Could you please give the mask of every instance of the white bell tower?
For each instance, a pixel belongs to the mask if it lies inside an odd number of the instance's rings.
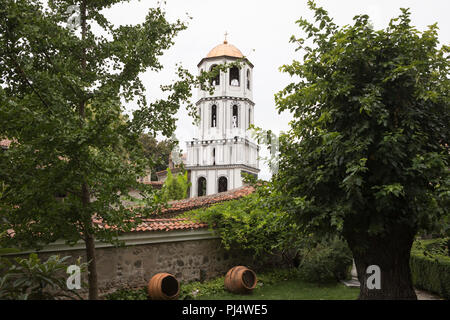
[[[216,87],[212,95],[207,91],[199,89],[198,94],[199,99],[196,104],[200,120],[194,139],[187,142],[187,158],[186,169],[190,171],[191,186],[190,191],[190,197],[194,197],[213,194],[241,187],[243,185],[242,172],[257,175],[259,171],[258,156],[259,147],[251,138],[247,130],[254,120],[254,104],[252,100],[253,84],[252,80],[253,64],[245,58],[244,63],[239,67],[229,68],[227,72],[221,72],[211,83]],[[216,65],[230,63],[244,57],[240,50],[228,43],[225,38],[225,41],[211,50],[206,57],[202,59],[198,65],[199,73],[203,71],[209,71]]]

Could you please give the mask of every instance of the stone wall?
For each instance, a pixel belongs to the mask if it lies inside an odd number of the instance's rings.
[[[247,252],[229,251],[225,250],[221,244],[220,240],[210,234],[206,235],[206,230],[192,230],[186,237],[186,232],[182,233],[178,231],[165,232],[164,239],[155,240],[150,231],[147,240],[133,241],[128,238],[128,243],[125,247],[97,246],[96,250],[98,281],[100,294],[105,294],[121,288],[134,288],[146,286],[151,277],[157,273],[164,272],[173,274],[180,282],[201,281],[224,275],[232,267],[236,265],[245,265],[257,271],[262,269],[281,265],[279,257],[272,257],[263,261],[253,259],[251,254]],[[48,248],[46,252],[38,253],[42,259],[46,259],[49,255],[56,254],[63,256],[71,256],[74,262],[81,255],[83,263],[86,261],[85,252],[81,247],[67,249],[60,247]],[[87,276],[83,273],[83,281],[87,281]]]

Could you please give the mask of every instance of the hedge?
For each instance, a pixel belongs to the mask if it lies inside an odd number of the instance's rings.
[[[420,289],[423,289],[437,294],[446,299],[450,299],[450,257],[442,255],[432,257],[426,256],[418,250],[412,250],[410,258],[410,264],[412,279],[414,286]]]

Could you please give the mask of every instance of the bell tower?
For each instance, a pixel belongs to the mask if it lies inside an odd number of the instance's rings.
[[[253,83],[252,79],[253,69],[253,64],[245,58],[239,49],[228,43],[225,37],[225,41],[214,48],[197,64],[199,72],[209,71],[217,65],[230,63],[239,59],[244,59],[240,67],[231,67],[226,72],[222,72],[210,82],[215,88],[212,94],[205,90],[198,89],[198,100],[196,104],[200,120],[193,140],[187,142],[187,158],[186,169],[190,171],[191,182],[190,197],[194,197],[213,194],[241,187],[243,183],[242,172],[257,175],[259,171],[258,156],[259,147],[249,136],[247,130],[254,121]]]

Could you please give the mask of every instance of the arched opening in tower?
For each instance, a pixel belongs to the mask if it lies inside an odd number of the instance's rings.
[[[227,178],[223,176],[219,178],[218,185],[218,193],[227,191]]]
[[[217,106],[215,105],[214,104],[211,108],[211,127],[216,127],[217,125]]]
[[[209,81],[211,81],[210,84],[216,86],[220,85],[220,72],[221,71],[217,70],[217,75],[213,78]],[[214,71],[213,70],[217,65],[215,64],[211,66],[210,71]]]
[[[206,179],[207,178],[202,177],[198,178],[198,197],[206,195]]]
[[[240,86],[240,80],[239,71],[238,67],[234,66],[235,67],[230,68],[230,85],[233,86]]]
[[[233,105],[232,118],[232,120],[233,128],[237,128],[239,125],[239,120],[238,107],[237,105]]]
[[[247,73],[247,89],[250,90],[250,71],[248,68]]]

